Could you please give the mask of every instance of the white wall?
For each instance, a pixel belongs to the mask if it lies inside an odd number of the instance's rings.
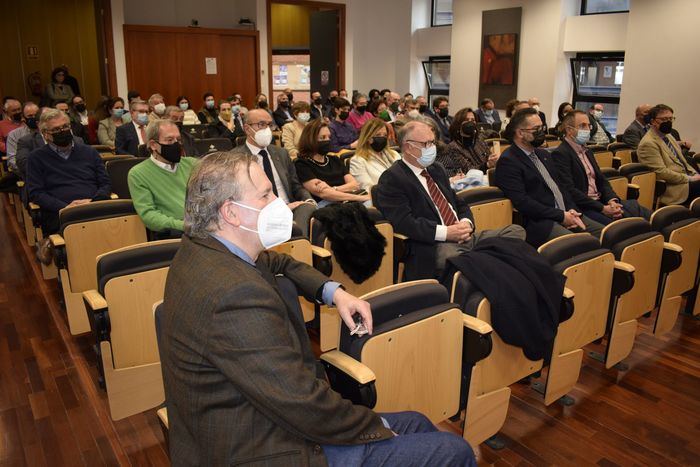
[[[683,138],[692,142],[697,147],[700,143],[700,98],[697,90],[700,73],[700,42],[697,37],[697,21],[700,16],[700,3],[696,0],[666,0],[662,1],[640,0],[631,0],[626,44],[625,63],[618,127],[624,128],[634,117],[634,108],[641,103],[655,104],[664,103],[673,107],[677,119],[674,124]]]
[[[618,13],[616,14],[608,14],[576,16],[566,17],[563,51],[568,52],[606,52],[625,51],[627,36],[628,13]]]

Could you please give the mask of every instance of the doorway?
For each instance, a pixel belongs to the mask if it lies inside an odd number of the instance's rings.
[[[286,89],[292,89],[295,101],[310,101],[310,92],[320,91],[324,100],[328,97],[330,91],[344,88],[345,82],[345,4],[298,0],[267,0],[268,41],[268,74],[270,94],[269,99],[271,106],[276,106],[276,97]]]

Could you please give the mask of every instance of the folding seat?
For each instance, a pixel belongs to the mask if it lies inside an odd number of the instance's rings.
[[[220,152],[229,151],[233,148],[233,144],[231,140],[227,138],[208,138],[195,141],[195,146],[201,158],[210,153],[216,152]]]
[[[611,168],[601,168],[601,172],[606,178],[610,184],[614,192],[623,200],[634,199],[638,199],[639,195],[639,186],[629,182],[625,176],[621,175],[617,169]]]
[[[330,265],[328,270],[323,271],[333,280],[343,284],[347,291],[356,296],[360,296],[393,284],[394,254],[394,232],[391,225],[376,208],[369,208],[368,212],[377,229],[386,240],[386,245],[379,269],[369,278],[359,284],[354,282],[341,267],[333,251],[333,246],[322,223],[316,219],[312,219],[310,229],[311,242],[318,249],[322,249],[330,253]],[[320,334],[320,347],[323,352],[336,347],[340,330],[341,322],[335,309],[324,306],[319,306]],[[317,250],[319,256],[324,253]]]
[[[134,157],[133,155],[121,154],[105,153],[101,153],[103,154],[100,154],[102,162],[106,163],[110,161],[116,161],[135,158]]]
[[[622,165],[633,162],[631,154],[632,152],[632,148],[626,144],[621,142],[610,143],[607,147],[607,150],[612,152],[614,156],[620,160],[620,165]]]
[[[145,411],[162,403],[164,399],[162,377],[152,313],[153,303],[163,299],[165,283],[170,264],[180,245],[180,239],[151,242],[129,246],[97,256],[97,288],[84,291],[82,297],[86,306],[88,320],[96,341],[95,347],[100,375],[100,382],[105,384],[112,420],[118,420]]]
[[[697,292],[697,277],[699,260],[700,240],[700,218],[689,209],[682,206],[667,206],[657,210],[652,214],[651,221],[652,228],[662,234],[665,240],[682,248],[682,260],[679,269],[668,275],[662,277],[659,286],[658,300],[659,314],[653,333],[658,336],[672,329],[681,306],[683,294]],[[696,210],[700,210],[700,202],[695,201]],[[688,297],[690,303],[692,298]]]
[[[130,200],[117,200],[99,201],[77,206],[64,208],[59,213],[60,234],[54,234],[49,237],[55,251],[54,259],[57,266],[68,318],[68,322],[71,334],[81,334],[90,330],[82,295],[84,291],[97,288],[95,272],[98,255],[124,247],[146,242],[146,229]]]
[[[656,200],[661,193],[665,190],[665,182],[656,178],[656,174],[643,164],[637,163],[631,163],[620,167],[619,172],[628,179],[630,183],[637,185],[639,188],[639,196],[638,200],[639,204],[653,211],[656,205]]]
[[[461,199],[470,207],[478,231],[502,228],[507,226],[513,223],[513,209],[511,201],[507,198],[499,188],[490,186],[488,187],[479,187],[462,190],[456,195]]]
[[[131,199],[131,197],[128,186],[128,173],[131,168],[147,159],[144,157],[129,157],[129,158],[118,160],[110,160],[105,163],[106,172],[110,178],[112,193],[116,194],[121,199]]]
[[[653,230],[650,223],[641,218],[624,218],[613,222],[604,227],[601,236],[601,247],[611,250],[616,260],[626,264],[630,272],[634,271],[634,284],[630,291],[618,298],[613,296],[611,307],[608,342],[604,355],[590,354],[593,358],[603,361],[607,369],[615,366],[628,356],[632,349],[636,335],[638,318],[654,310],[656,306],[657,292],[659,280],[679,267],[681,247],[670,243],[666,243],[662,234]],[[666,319],[664,315],[657,315],[657,323]],[[618,369],[625,369],[622,364]]]
[[[205,139],[209,137],[209,133],[211,129],[210,125],[206,124],[199,124],[195,125],[183,125],[183,131],[187,132],[191,136],[196,139]]]
[[[558,146],[561,142],[558,136],[554,135],[549,135],[549,134],[545,136],[545,140],[546,148],[554,148]]]
[[[620,167],[620,160],[614,156],[612,151],[610,151],[604,146],[597,146],[592,148],[594,157],[600,168],[607,167],[617,168]]]

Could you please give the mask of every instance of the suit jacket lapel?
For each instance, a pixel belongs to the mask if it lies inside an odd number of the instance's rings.
[[[273,145],[267,146],[267,151],[270,156],[271,160],[275,167],[281,183],[287,195],[291,197],[290,188],[290,183],[287,177],[286,165],[281,156],[277,151],[277,149],[273,149]]]
[[[411,168],[409,168],[405,162],[401,161],[399,165],[400,165],[403,170],[408,178],[411,184],[422,194],[424,198],[428,203],[437,218],[440,219],[439,212],[438,212],[434,202],[422,185],[417,179]]]

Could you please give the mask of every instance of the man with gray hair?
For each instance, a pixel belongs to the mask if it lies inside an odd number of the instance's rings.
[[[155,93],[150,96],[148,100],[148,104],[150,112],[148,116],[150,122],[161,118],[165,115],[166,107],[164,102],[164,98],[160,93]]]
[[[0,154],[5,155],[7,151],[6,146],[6,141],[9,133],[21,126],[22,122],[22,105],[19,100],[12,98],[8,98],[3,105],[4,118],[0,122]]]
[[[175,465],[407,465],[408,459],[418,465],[476,465],[471,448],[460,436],[439,431],[422,415],[412,412],[379,415],[366,407],[354,405],[331,389],[315,359],[301,314],[287,304],[276,277],[283,274],[310,301],[335,305],[345,325],[355,328],[354,315],[361,319],[370,334],[373,330],[370,304],[351,295],[310,266],[268,249],[291,238],[292,216],[288,207],[274,194],[272,184],[254,155],[229,152],[209,154],[194,170],[188,184],[183,242],[169,269],[159,321],[160,331],[160,353],[170,429],[170,457]]]
[[[182,145],[184,150],[184,154],[190,156],[198,156],[200,155],[195,145],[194,137],[186,131],[183,131],[183,124],[185,111],[178,106],[171,106],[166,107],[164,116],[163,118],[171,121],[178,127],[182,140]]]
[[[140,144],[147,144],[146,131],[146,127],[149,123],[148,104],[141,100],[133,100],[130,104],[130,108],[131,122],[120,126],[116,129],[115,146],[116,154],[130,154],[135,156],[139,155],[138,151]]]
[[[59,228],[58,212],[63,208],[84,204],[96,200],[108,200],[111,192],[110,182],[99,154],[94,148],[74,141],[68,116],[64,112],[54,109],[48,109],[41,114],[39,128],[47,144],[35,150],[29,155],[26,180],[29,200],[39,205],[41,209],[41,221],[43,233],[47,240],[49,235],[57,232]]]
[[[444,168],[438,163],[434,163],[436,156],[436,136],[430,126],[423,121],[415,120],[405,124],[398,132],[398,141],[403,158],[394,164],[381,175],[376,190],[376,206],[391,223],[395,231],[408,237],[410,244],[410,253],[406,259],[405,280],[440,278],[447,259],[469,251],[482,239],[492,237],[507,237],[525,240],[525,232],[520,226],[511,225],[501,229],[477,232],[470,209],[456,194],[452,188]]]

